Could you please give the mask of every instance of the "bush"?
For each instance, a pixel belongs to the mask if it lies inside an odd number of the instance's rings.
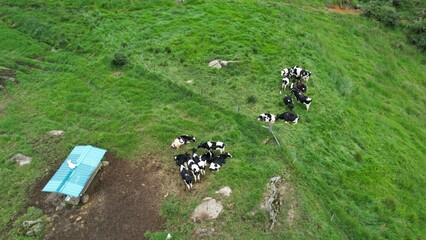
[[[114,57],[111,62],[112,66],[118,67],[122,67],[128,64],[129,62],[128,58],[127,57],[124,53],[116,53],[114,56]]]
[[[257,97],[253,95],[251,95],[246,98],[246,102],[249,104],[256,104],[257,102]]]
[[[407,35],[408,41],[412,44],[416,46],[420,49],[425,52],[426,50],[426,22],[425,18],[420,20],[416,21],[410,23],[407,28]]]
[[[364,16],[375,19],[385,24],[386,26],[393,27],[397,26],[398,22],[399,22],[400,18],[399,14],[396,12],[394,7],[389,6],[385,5],[382,5],[370,4],[363,13]]]

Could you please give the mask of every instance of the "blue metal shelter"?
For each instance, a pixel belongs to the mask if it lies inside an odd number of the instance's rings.
[[[46,192],[55,192],[65,194],[77,198],[81,196],[82,192],[86,190],[87,186],[99,169],[102,159],[106,152],[106,150],[88,145],[86,146],[76,146],[71,152],[61,165],[57,171],[41,191]]]

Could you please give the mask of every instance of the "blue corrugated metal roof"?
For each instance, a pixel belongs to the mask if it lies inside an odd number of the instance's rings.
[[[56,192],[68,195],[74,197],[79,197],[85,186],[87,182],[90,178],[100,163],[103,157],[106,152],[106,150],[87,145],[88,146],[76,146],[71,152],[61,165],[57,171],[46,185],[41,191],[48,192]],[[76,165],[75,169],[70,167],[67,160],[71,160],[71,163]]]

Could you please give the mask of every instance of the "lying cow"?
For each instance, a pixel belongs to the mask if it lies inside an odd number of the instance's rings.
[[[187,135],[181,135],[181,136],[175,139],[171,145],[172,148],[177,149],[178,149],[182,146],[190,142],[194,142],[196,141],[195,137]]]
[[[232,158],[232,155],[228,153],[224,153],[215,157],[215,158],[211,164],[210,165],[209,170],[212,171],[219,171],[222,165],[226,163],[226,158]]]
[[[263,113],[259,115],[257,119],[260,121],[266,122],[269,123],[274,123],[276,119],[276,116],[272,114],[268,113]]]
[[[296,114],[291,112],[286,112],[282,113],[278,115],[277,114],[277,119],[280,119],[287,123],[292,123],[297,124],[297,123],[299,119],[299,115]]]
[[[221,154],[225,151],[225,144],[222,142],[212,142],[208,141],[210,142],[203,142],[198,145],[198,148],[204,148],[208,151],[210,152],[212,150],[219,150]]]

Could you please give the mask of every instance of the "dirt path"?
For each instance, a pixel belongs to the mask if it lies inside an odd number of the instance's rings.
[[[173,170],[168,170],[152,157],[146,157],[135,163],[115,159],[113,154],[107,153],[106,158],[109,164],[103,171],[98,173],[87,192],[90,197],[88,202],[79,208],[57,207],[62,201],[62,197],[58,195],[40,192],[51,176],[40,182],[31,195],[31,200],[35,206],[43,210],[50,219],[50,223],[46,230],[43,239],[55,240],[82,239],[144,239],[144,234],[147,230],[154,231],[160,230],[165,221],[159,214],[161,200],[165,198],[166,193],[175,191],[179,186],[169,178],[165,177]],[[159,181],[159,179],[169,179],[169,181]]]

